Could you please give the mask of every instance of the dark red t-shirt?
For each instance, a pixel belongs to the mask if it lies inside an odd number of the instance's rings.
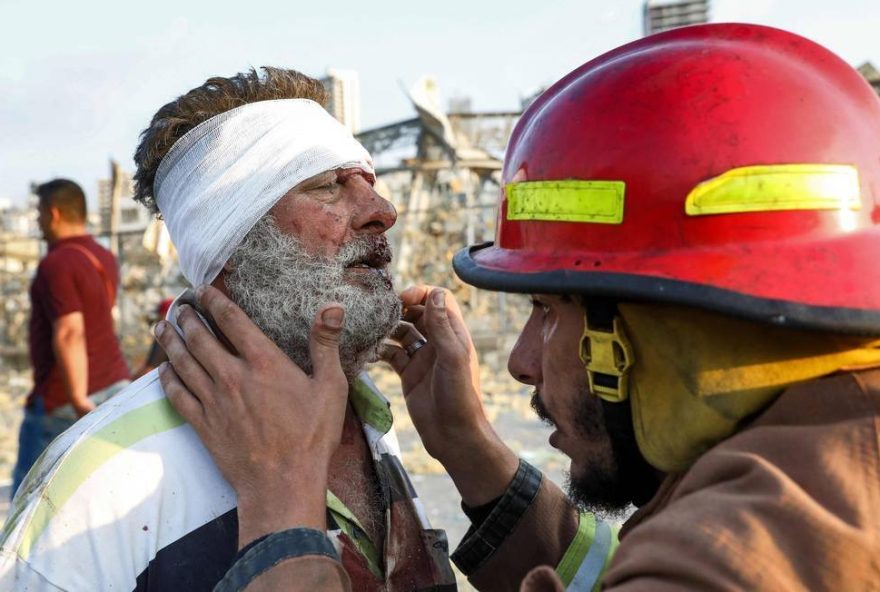
[[[29,328],[29,352],[33,369],[34,389],[28,397],[28,403],[35,395],[43,398],[46,412],[70,402],[52,346],[53,324],[58,317],[75,312],[82,312],[84,320],[88,361],[88,390],[90,394],[129,377],[130,373],[115,335],[111,311],[113,306],[108,300],[105,279],[87,255],[71,245],[79,245],[88,249],[101,264],[115,294],[119,281],[118,265],[112,253],[95,242],[91,236],[85,235],[60,240],[51,246],[47,255],[40,263],[30,289],[32,307]]]

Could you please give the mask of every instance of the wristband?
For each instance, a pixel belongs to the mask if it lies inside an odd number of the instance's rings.
[[[237,592],[243,590],[256,578],[273,567],[286,560],[309,555],[325,556],[338,561],[339,557],[329,539],[323,531],[307,528],[293,528],[272,533],[256,540],[241,550],[233,564],[222,579],[214,588],[213,592]]]

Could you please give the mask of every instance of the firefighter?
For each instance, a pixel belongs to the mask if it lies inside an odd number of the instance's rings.
[[[529,294],[534,307],[508,360],[513,376],[534,388],[533,407],[556,428],[549,442],[572,458],[568,496],[507,448],[482,412],[475,351],[455,300],[443,289],[417,285],[402,292],[406,318],[412,326],[395,334],[401,341],[384,355],[401,376],[409,411],[428,451],[444,465],[459,491],[472,526],[452,557],[479,590],[707,590],[862,590],[880,587],[880,437],[880,101],[857,72],[828,50],[791,33],[756,25],[716,24],[674,30],[635,41],[588,62],[553,85],[525,111],[507,146],[495,242],[466,248],[453,260],[458,277],[479,288]],[[270,552],[280,575],[320,564],[332,568],[332,550],[302,551],[315,533],[298,529],[272,533],[271,525],[290,526],[273,513],[269,495],[259,517],[268,535],[230,571],[239,583],[252,576],[257,554]],[[202,297],[207,310],[222,312],[222,329],[243,339],[255,330],[210,289]],[[186,376],[165,370],[162,381],[175,405],[200,396],[185,389]],[[619,529],[599,516],[632,503],[638,508]],[[233,449],[247,455],[247,442],[212,443],[215,456]],[[256,376],[274,372],[257,359],[239,360]],[[203,403],[195,421],[223,412]],[[189,359],[170,356],[184,374]],[[223,473],[236,485],[234,462]]]
[[[864,589],[880,585],[880,523],[873,508],[880,499],[880,457],[877,450],[880,385],[880,309],[880,100],[857,72],[828,50],[793,34],[761,26],[720,24],[684,28],[636,41],[589,62],[554,85],[527,110],[512,136],[505,159],[497,241],[458,252],[453,265],[461,279],[483,289],[530,293],[536,304],[508,364],[514,376],[537,387],[537,401],[560,429],[550,440],[570,456],[573,500],[620,506],[630,500],[641,507],[622,525],[617,552],[589,513],[581,515],[573,538],[573,510],[559,511],[561,493],[541,487],[523,512],[491,514],[462,545],[517,524],[481,553],[468,554],[464,567],[479,589],[511,589],[535,562],[529,560],[537,546],[565,585],[584,591],[601,585],[613,589]],[[500,499],[531,498],[532,489],[513,486]]]

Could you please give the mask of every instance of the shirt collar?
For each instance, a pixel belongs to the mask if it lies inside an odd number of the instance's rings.
[[[362,422],[370,426],[382,434],[388,433],[393,423],[393,418],[389,402],[380,392],[366,372],[362,372],[350,383],[349,397],[355,412]]]

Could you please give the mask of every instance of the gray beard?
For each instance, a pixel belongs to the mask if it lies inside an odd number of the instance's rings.
[[[312,323],[320,307],[331,302],[341,303],[345,308],[345,323],[340,339],[340,358],[344,372],[349,379],[361,372],[366,363],[377,359],[381,344],[400,320],[401,306],[389,275],[372,272],[358,274],[364,278],[360,285],[348,284],[344,275],[346,267],[369,254],[380,253],[390,261],[390,250],[384,235],[370,235],[345,243],[333,260],[307,254],[298,239],[279,231],[271,215],[266,215],[251,229],[231,258],[234,268],[225,278],[225,283],[231,297],[263,332],[293,361],[308,374],[312,373],[309,344]]]

